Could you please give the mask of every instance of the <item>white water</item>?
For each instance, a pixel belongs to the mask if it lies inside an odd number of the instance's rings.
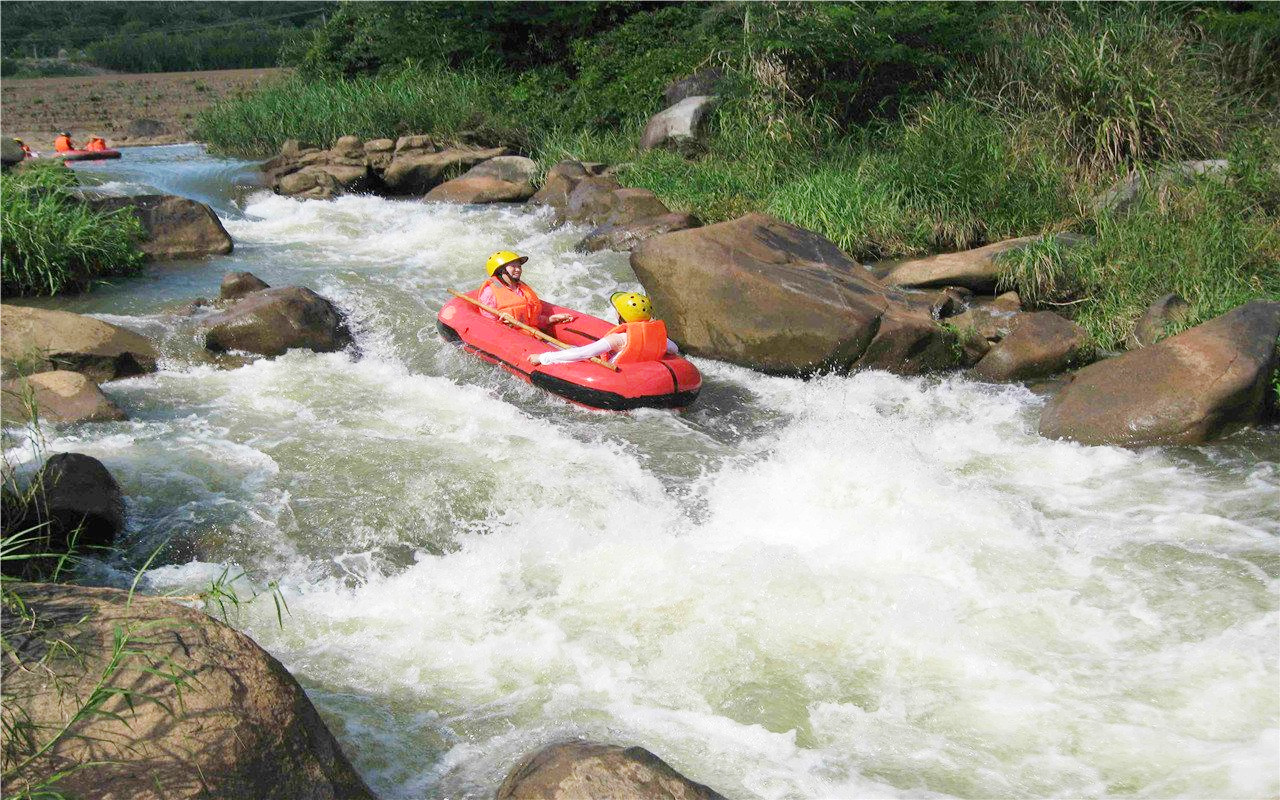
[[[1280,795],[1280,433],[1249,432],[1208,448],[1131,451],[1047,441],[1034,434],[1040,400],[1023,388],[870,373],[801,383],[703,360],[704,395],[689,413],[596,414],[560,402],[442,344],[433,324],[446,287],[470,288],[487,253],[502,246],[531,254],[527,276],[545,297],[603,315],[609,290],[637,287],[621,253],[574,254],[575,230],[550,230],[545,215],[359,198],[307,202],[219,189],[232,167],[181,148],[155,149],[167,186],[212,198],[238,245],[233,256],[163,269],[58,307],[100,314],[160,338],[167,356],[161,373],[106,386],[132,421],[47,430],[50,449],[84,451],[105,461],[128,493],[132,565],[170,536],[169,564],[147,574],[149,591],[198,591],[230,566],[244,595],[278,580],[290,612],[281,628],[268,595],[232,618],[300,678],[365,778],[385,798],[488,797],[519,756],[569,735],[643,746],[730,798],[1104,796],[1239,798]],[[214,294],[223,271],[248,268],[274,285],[304,283],[337,301],[355,320],[361,355],[301,353],[226,370],[199,357],[192,320],[162,313],[173,301]],[[107,166],[94,169],[121,183],[145,181]],[[131,563],[117,563],[98,576],[119,579]]]

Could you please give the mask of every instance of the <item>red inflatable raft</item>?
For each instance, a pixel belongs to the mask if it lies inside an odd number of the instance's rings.
[[[476,306],[456,297],[443,306],[438,315],[438,326],[443,336],[461,347],[533,384],[581,405],[605,410],[626,410],[643,407],[660,408],[684,408],[693,402],[701,387],[701,376],[695,366],[680,356],[667,356],[659,361],[619,364],[616,372],[594,362],[582,361],[567,364],[533,365],[528,360],[528,355],[552,351],[553,347],[528,334],[484,316]],[[568,313],[575,317],[571,322],[554,324],[546,332],[570,346],[580,346],[599,339],[615,326],[604,320],[570,309],[543,302],[547,314]],[[473,290],[467,296],[478,299],[479,290]]]
[[[121,153],[117,150],[110,149],[104,150],[89,150],[77,149],[79,150],[57,151],[51,154],[53,157],[67,161],[77,161],[96,160],[117,159],[121,157]]]

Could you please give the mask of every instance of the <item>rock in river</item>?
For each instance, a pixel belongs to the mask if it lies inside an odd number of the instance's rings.
[[[101,211],[111,211],[124,208],[130,208],[141,222],[146,235],[139,248],[152,260],[167,260],[191,258],[230,253],[233,248],[233,241],[212,209],[203,203],[172,195],[137,195],[139,196],[98,198],[88,201],[92,207]]]
[[[1277,338],[1280,334],[1280,302],[1256,300],[1182,333],[1143,348],[1085,367],[1048,403],[1041,415],[1040,434],[1051,438],[1070,439],[1089,444],[1116,444],[1129,446],[1200,443],[1262,418],[1277,365]]]
[[[83,373],[99,383],[155,371],[157,354],[151,342],[139,334],[93,318],[72,313],[5,304],[0,309],[0,359],[5,377],[61,369]]]
[[[97,383],[81,373],[64,370],[56,370],[34,374],[25,378],[4,381],[0,404],[6,424],[24,420],[29,414],[28,403],[33,403],[40,419],[54,422],[69,423],[124,420],[126,414],[103,394]]]
[[[944,331],[932,320],[927,301],[913,305],[904,293],[884,286],[867,270],[819,235],[765,215],[753,214],[730,221],[658,236],[642,241],[632,252],[630,265],[652,298],[673,339],[694,355],[703,355],[777,374],[810,374],[818,371],[876,367],[907,375],[955,366],[958,360]]]
[[[718,793],[704,785],[693,782],[678,773],[658,757],[640,747],[622,747],[581,741],[571,741],[551,745],[527,758],[508,775],[498,790],[495,800],[582,800],[588,798],[625,798],[629,800],[725,800]]]
[[[319,352],[330,352],[342,349],[352,342],[351,334],[337,308],[329,301],[307,288],[291,286],[256,291],[241,298],[225,311],[206,319],[205,347],[216,352],[235,350],[277,357],[292,348],[304,348]]]
[[[357,775],[297,681],[276,660],[246,636],[202,613],[166,600],[109,589],[47,584],[10,584],[28,606],[35,622],[29,625],[17,614],[4,615],[5,642],[13,647],[2,663],[6,698],[17,718],[31,721],[37,745],[68,724],[70,732],[29,763],[6,774],[6,791],[17,793],[63,770],[67,773],[51,787],[69,796],[142,800],[180,800],[202,798],[254,798],[258,800],[373,800],[373,795]],[[6,729],[5,763],[16,767],[33,753],[32,744]],[[74,715],[99,682],[110,691],[97,714]]]

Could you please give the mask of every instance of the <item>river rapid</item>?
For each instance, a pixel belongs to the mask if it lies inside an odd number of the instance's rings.
[[[450,347],[435,330],[447,288],[473,289],[489,252],[510,248],[530,256],[525,275],[543,297],[605,317],[611,290],[639,288],[623,253],[574,253],[581,228],[552,229],[546,209],[453,206],[355,196],[326,201],[283,199],[254,186],[253,164],[211,157],[195,146],[128,149],[121,161],[75,167],[86,180],[114,192],[170,191],[213,204],[237,244],[231,256],[164,265],[80,297],[33,303],[92,315],[151,335],[165,353],[160,372],[103,387],[132,419],[44,430],[48,451],[82,451],[106,463],[128,496],[127,556],[88,568],[89,579],[125,586],[152,550],[170,542],[141,583],[148,593],[195,593],[228,570],[241,597],[267,592],[229,616],[300,679],[357,768],[382,798],[488,798],[514,762],[547,743],[574,736],[648,748],[684,774],[733,798],[1000,797],[1277,797],[1280,788],[1280,431],[1247,431],[1205,448],[1118,449],[1048,441],[1034,433],[1042,400],[1023,387],[980,384],[961,377],[902,378],[876,371],[800,382],[700,359],[704,393],[688,412],[601,413],[569,405]],[[248,269],[274,286],[304,284],[336,302],[351,318],[360,355],[300,352],[237,366],[201,355],[194,318],[171,313],[183,300],[215,296],[223,273]],[[33,467],[32,442],[11,430],[6,456]],[[276,585],[289,610],[279,625],[270,586]]]

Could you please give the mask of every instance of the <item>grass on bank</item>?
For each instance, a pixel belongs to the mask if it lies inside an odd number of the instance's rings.
[[[6,295],[50,295],[87,288],[94,280],[136,273],[144,261],[137,244],[143,236],[141,224],[129,209],[106,213],[97,211],[75,197],[76,175],[61,164],[28,164],[0,175],[0,287]]]

